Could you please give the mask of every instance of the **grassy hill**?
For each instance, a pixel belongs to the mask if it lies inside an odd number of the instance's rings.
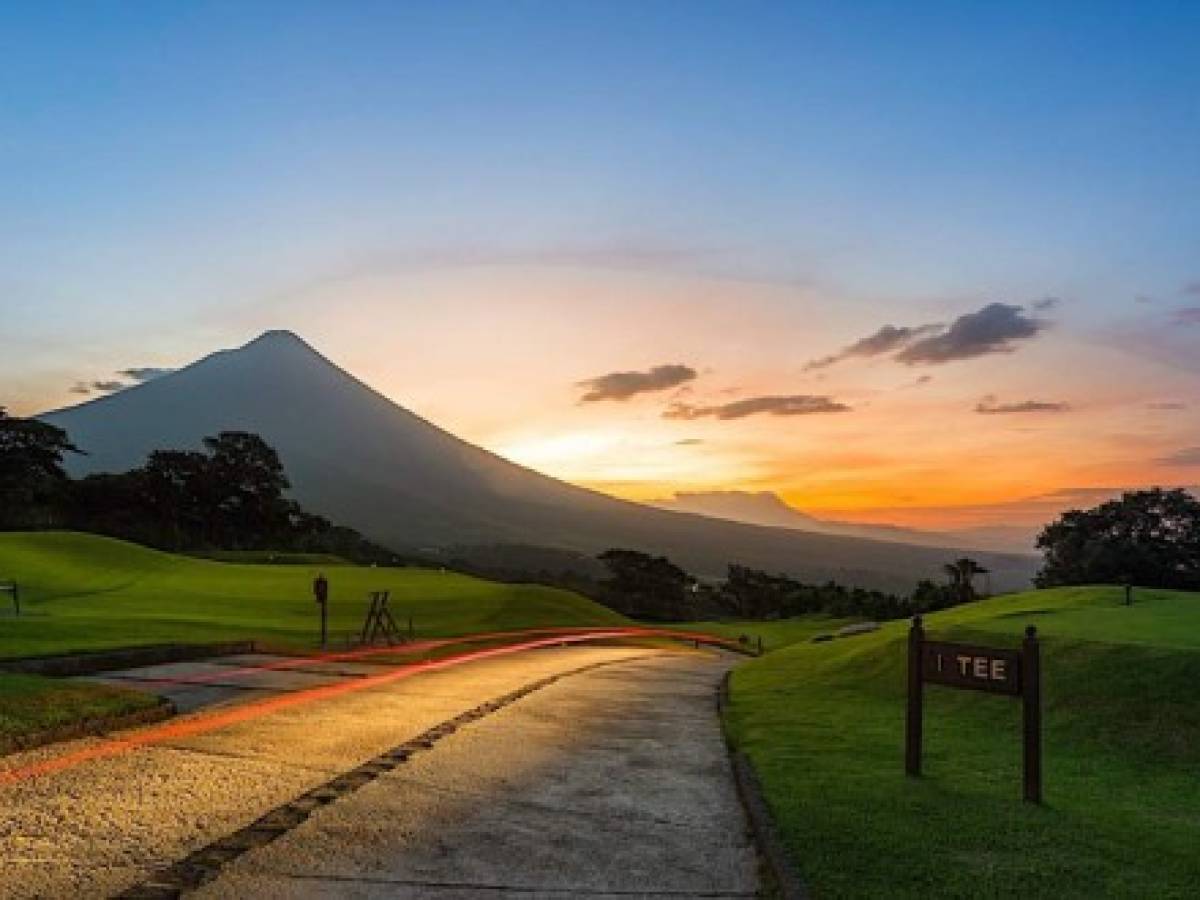
[[[1194,896],[1200,875],[1200,687],[1200,594],[1138,590],[1134,607],[1124,607],[1118,588],[1094,587],[1025,592],[935,614],[926,621],[931,637],[1016,647],[1026,624],[1036,624],[1043,637],[1045,806],[1021,803],[1020,703],[1013,699],[931,686],[926,693],[925,777],[915,781],[903,777],[906,622],[891,623],[879,632],[823,644],[795,644],[747,664],[733,674],[729,724],[734,740],[752,759],[787,842],[816,896],[962,896],[1153,897]]]
[[[430,636],[552,625],[590,625],[624,621],[619,615],[573,593],[541,586],[494,583],[449,572],[411,568],[374,568],[343,565],[268,565],[234,564],[172,555],[92,534],[52,533],[0,533],[0,580],[15,579],[20,583],[24,616],[0,616],[0,656],[8,657],[176,641],[195,642],[254,638],[283,647],[313,647],[317,632],[317,611],[310,584],[319,569],[330,581],[330,633],[336,638],[361,627],[368,590],[391,590],[393,611],[400,622],[411,614],[419,635]]]

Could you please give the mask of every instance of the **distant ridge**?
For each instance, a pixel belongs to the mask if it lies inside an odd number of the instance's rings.
[[[564,483],[505,460],[452,435],[399,406],[336,366],[291,331],[272,329],[238,349],[218,351],[178,371],[77,406],[44,414],[42,418],[64,428],[88,455],[71,461],[74,472],[123,471],[139,464],[153,448],[197,448],[203,436],[231,428],[258,432],[279,451],[301,504],[397,549],[503,544],[537,545],[594,553],[615,545],[666,554],[699,575],[718,576],[730,561],[817,581],[832,578],[866,586],[906,591],[919,577],[940,577],[941,565],[960,548],[935,548],[747,524],[652,508]],[[1026,587],[1035,567],[1032,556],[974,553],[993,573],[994,588]]]
[[[1035,530],[1012,526],[981,527],[954,531],[928,531],[887,524],[842,522],[817,518],[794,507],[772,492],[709,491],[705,492],[678,492],[670,499],[651,501],[650,505],[660,508],[773,527],[783,527],[808,531],[938,547],[956,546],[999,552],[1030,553],[1034,548]]]

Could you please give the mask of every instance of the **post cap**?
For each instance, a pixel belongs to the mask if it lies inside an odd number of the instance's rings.
[[[923,617],[919,614],[913,616],[912,621],[913,627],[921,627],[923,623]]]
[[[1028,625],[1025,630],[1025,636],[1028,638],[1036,638],[1037,634],[1037,630],[1036,626],[1032,625]]]

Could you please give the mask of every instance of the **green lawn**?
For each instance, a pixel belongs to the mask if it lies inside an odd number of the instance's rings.
[[[860,620],[829,617],[825,615],[806,615],[792,618],[768,621],[749,620],[711,621],[684,623],[675,627],[700,631],[736,640],[744,635],[750,638],[752,645],[756,647],[758,638],[762,637],[764,653],[778,650],[796,643],[808,641],[818,634],[829,634],[844,626]]]
[[[0,754],[10,749],[10,741],[25,735],[34,734],[83,720],[98,719],[152,707],[158,703],[157,698],[144,693],[99,685],[31,676],[6,674],[0,677]]]
[[[925,778],[913,781],[903,776],[906,623],[891,623],[879,632],[823,644],[800,643],[745,664],[733,674],[729,726],[736,744],[750,755],[798,866],[818,897],[943,896],[1194,897],[1200,880],[1200,612],[1200,594],[1139,590],[1135,606],[1125,608],[1118,588],[1053,589],[1007,596],[927,617],[932,637],[1015,647],[1026,624],[1036,624],[1044,638],[1045,805],[1039,808],[1020,802],[1020,703],[1011,698],[933,687],[927,689]]]
[[[5,611],[0,619],[0,658],[175,641],[194,642],[254,638],[276,647],[313,648],[317,635],[317,607],[311,595],[311,581],[320,569],[330,581],[330,632],[338,640],[361,627],[368,591],[390,589],[392,612],[403,625],[411,614],[418,635],[438,636],[552,625],[592,625],[626,621],[621,616],[574,593],[542,586],[500,584],[448,572],[413,568],[376,568],[345,565],[258,565],[226,563],[172,555],[112,539],[74,533],[0,533],[0,580],[15,579],[21,584],[23,615],[15,619]]]

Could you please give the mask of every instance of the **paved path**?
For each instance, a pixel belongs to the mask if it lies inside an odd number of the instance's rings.
[[[731,782],[713,706],[713,689],[728,662],[714,654],[659,653],[617,648],[582,647],[529,652],[482,661],[304,705],[0,787],[0,897],[104,897],[143,881],[152,873],[244,826],[264,813],[479,703],[538,679],[601,662],[612,664],[565,678],[444,738],[432,748],[326,807],[273,843],[242,855],[200,892],[207,897],[404,897],[750,895],[755,891],[755,862]],[[0,773],[63,753],[55,746],[0,760]]]

